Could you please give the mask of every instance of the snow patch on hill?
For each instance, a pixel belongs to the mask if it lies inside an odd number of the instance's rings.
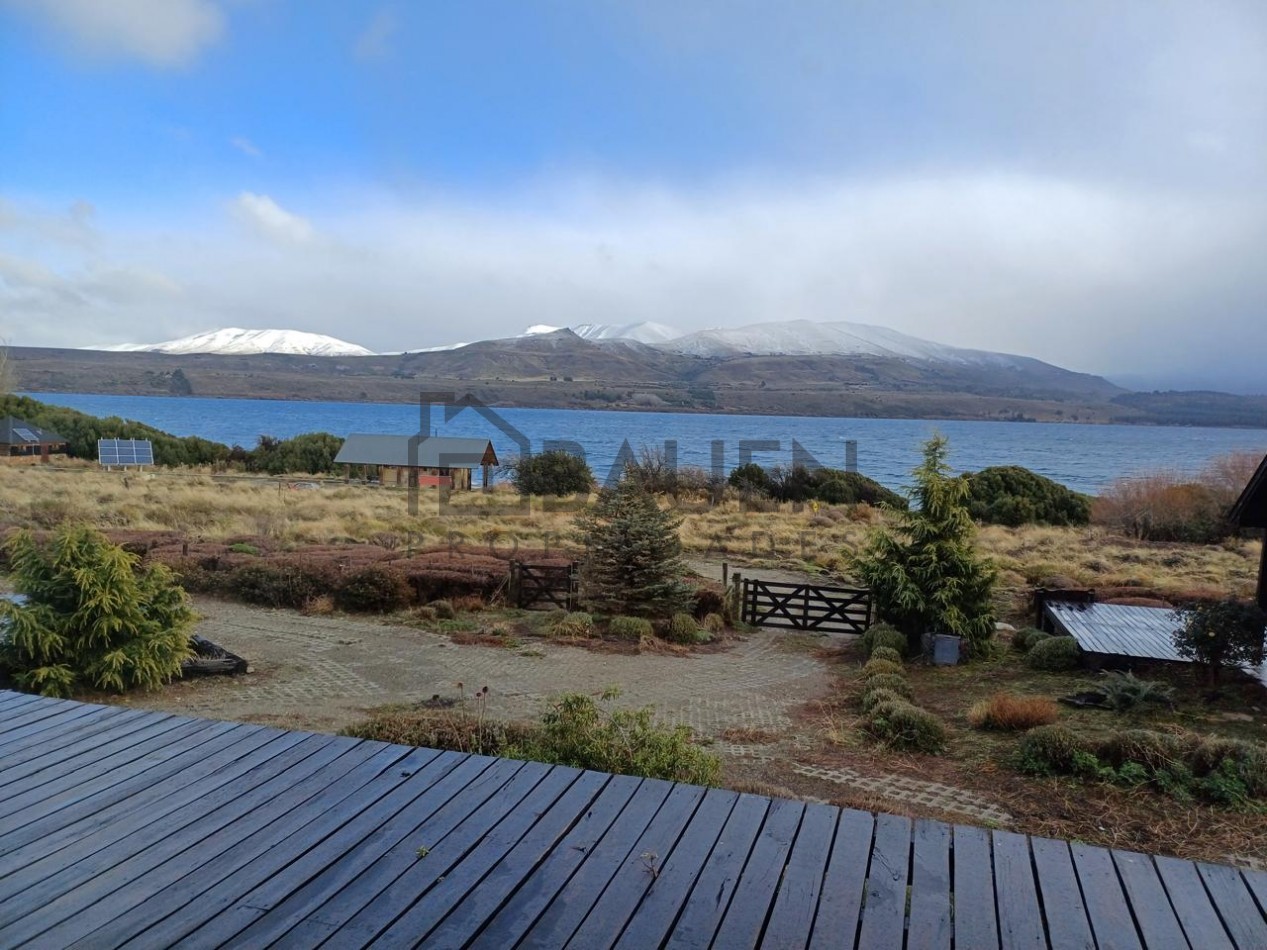
[[[294,330],[225,328],[205,332],[174,340],[151,344],[122,344],[89,348],[114,352],[159,352],[169,354],[186,354],[205,353],[226,355],[283,354],[318,356],[365,356],[374,355],[370,349],[329,336]]]

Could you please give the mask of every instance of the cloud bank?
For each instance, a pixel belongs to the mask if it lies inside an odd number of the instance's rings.
[[[1267,324],[1244,320],[1267,300],[1267,280],[1258,261],[1267,236],[1267,201],[1245,202],[1002,173],[800,183],[746,180],[700,192],[590,178],[538,184],[492,202],[373,191],[293,208],[268,195],[244,192],[228,203],[228,213],[163,232],[96,221],[89,243],[72,228],[76,213],[0,212],[0,304],[12,326],[0,328],[16,344],[81,346],[169,338],[219,326],[291,326],[340,337],[384,352],[466,339],[514,335],[528,325],[653,320],[689,329],[786,319],[845,320],[877,324],[953,345],[1022,353],[1081,370],[1159,382],[1182,369],[1190,382],[1254,390],[1258,355],[1267,344]]]

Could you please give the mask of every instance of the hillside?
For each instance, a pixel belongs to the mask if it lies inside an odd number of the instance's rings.
[[[926,359],[885,355],[749,354],[703,357],[624,339],[585,340],[567,329],[437,351],[361,356],[172,354],[152,352],[112,352],[12,347],[10,353],[20,389],[35,392],[78,392],[357,401],[410,402],[421,389],[470,393],[491,405],[510,406],[731,412],[794,415],[1191,424],[1267,427],[1267,399],[1202,393],[1140,394],[1128,392],[1099,377],[1077,373],[1025,357],[974,360]]]

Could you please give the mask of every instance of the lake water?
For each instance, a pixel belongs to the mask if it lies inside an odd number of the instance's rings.
[[[510,434],[469,408],[444,421],[444,410],[434,409],[430,428],[442,435],[489,437],[503,461],[519,453],[515,434],[528,440],[534,453],[560,440],[580,445],[598,478],[605,480],[625,441],[633,450],[675,440],[679,463],[710,467],[717,442],[725,470],[736,467],[746,449],[752,460],[767,466],[792,461],[794,441],[822,465],[844,468],[846,439],[858,441],[858,470],[893,488],[905,487],[924,441],[936,432],[949,437],[951,463],[960,471],[998,465],[1018,464],[1081,491],[1094,493],[1115,478],[1160,470],[1194,472],[1213,457],[1239,450],[1267,453],[1267,431],[1214,428],[761,416],[618,412],[591,410],[503,409],[494,411]],[[113,415],[139,421],[178,435],[195,435],[229,444],[254,445],[261,433],[281,438],[311,431],[409,434],[421,431],[418,406],[392,404],[58,394],[29,394],[43,401],[100,416]]]

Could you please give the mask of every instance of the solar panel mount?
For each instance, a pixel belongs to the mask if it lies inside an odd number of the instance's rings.
[[[148,465],[154,465],[152,442],[148,440],[116,439],[99,439],[98,445],[99,464],[106,467],[124,467]]]

